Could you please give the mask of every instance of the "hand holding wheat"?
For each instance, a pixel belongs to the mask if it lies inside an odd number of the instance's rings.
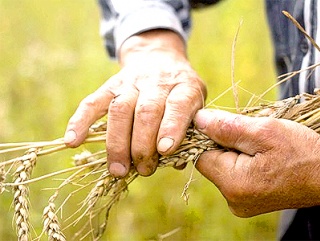
[[[130,168],[129,174],[122,178],[116,178],[110,174],[106,167],[108,162],[105,149],[94,153],[86,151],[75,156],[75,167],[36,177],[31,176],[37,162],[46,155],[62,151],[67,148],[61,138],[50,142],[45,142],[1,144],[0,154],[24,150],[28,150],[24,155],[10,160],[2,161],[0,165],[0,190],[3,191],[12,187],[14,191],[15,219],[19,240],[28,240],[31,235],[30,230],[31,225],[28,216],[29,207],[28,196],[30,192],[28,184],[63,174],[70,173],[69,177],[60,184],[48,201],[48,205],[43,207],[44,227],[43,232],[48,234],[50,240],[65,240],[61,225],[65,228],[76,225],[82,220],[88,220],[75,235],[74,239],[88,235],[86,228],[90,228],[90,220],[99,216],[103,217],[98,229],[93,229],[89,232],[98,239],[103,233],[106,228],[110,209],[120,198],[122,193],[128,189],[128,185],[139,176],[134,167]],[[307,127],[315,133],[320,133],[320,95],[303,94],[285,100],[244,109],[241,114],[255,118],[266,116],[272,119],[277,118],[287,119],[296,122],[295,125]],[[208,151],[215,150],[220,154],[230,152],[230,146],[223,147],[224,142],[218,141],[219,145],[206,135],[200,132],[194,127],[190,127],[187,131],[184,139],[176,152],[169,156],[161,156],[159,160],[159,167],[171,166],[176,167],[192,162],[196,162],[201,154]],[[87,190],[87,195],[80,203],[80,208],[73,216],[59,222],[57,213],[61,211],[71,197],[83,190]],[[105,142],[106,123],[99,123],[92,126],[85,143]],[[62,189],[69,185],[76,187],[59,207],[54,204]],[[205,172],[203,167],[204,159],[213,160],[205,154],[207,158],[202,158],[197,166],[210,180],[213,175]],[[10,182],[7,174],[14,171],[14,180]],[[188,186],[187,182],[183,195],[187,201],[188,197],[187,192]],[[216,136],[212,135],[210,129],[204,131],[215,140]],[[300,98],[307,100],[299,104]],[[213,171],[209,167],[208,172]]]
[[[267,117],[254,118],[217,110],[200,110],[195,118],[198,128],[216,142],[229,149],[225,150],[213,150],[202,155],[197,162],[196,168],[207,178],[217,186],[227,201],[230,208],[235,215],[243,217],[249,217],[269,212],[280,210],[316,206],[320,204],[320,180],[319,176],[320,136],[314,131],[304,126],[292,121]]]

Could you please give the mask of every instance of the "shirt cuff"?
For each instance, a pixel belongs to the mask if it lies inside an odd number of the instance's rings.
[[[168,5],[161,3],[154,3],[147,6],[141,6],[135,9],[129,13],[122,16],[120,15],[114,31],[115,42],[116,52],[116,56],[118,59],[118,53],[121,46],[125,40],[134,35],[143,32],[154,29],[168,29],[174,31],[180,35],[185,42],[187,39],[187,35],[184,31],[181,23],[173,8]]]

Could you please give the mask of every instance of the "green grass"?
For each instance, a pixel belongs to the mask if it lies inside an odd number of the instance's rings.
[[[62,136],[68,119],[74,111],[81,99],[93,91],[119,70],[117,64],[108,59],[104,50],[102,41],[98,33],[99,21],[99,10],[95,1],[79,0],[75,1],[41,0],[0,0],[0,139],[2,143],[9,142],[49,140]],[[278,213],[267,214],[248,219],[237,218],[231,214],[224,199],[212,184],[197,173],[189,189],[190,197],[188,206],[180,196],[191,172],[191,166],[180,172],[167,168],[159,171],[151,177],[138,179],[132,185],[128,196],[119,202],[111,212],[110,221],[106,236],[111,240],[148,240],[180,227],[179,231],[165,240],[274,240],[276,231]],[[240,81],[241,88],[258,95],[274,83],[275,77],[272,61],[272,49],[266,23],[262,1],[252,0],[242,1],[226,0],[215,7],[199,11],[193,13],[194,30],[190,38],[189,47],[190,61],[203,79],[207,82],[209,92],[208,103],[231,86],[231,46],[240,21],[243,20],[236,47],[235,70],[235,81]],[[41,230],[41,216],[42,210],[52,192],[41,189],[58,185],[58,181],[52,182],[44,181],[31,186],[31,216],[35,231]],[[12,193],[6,192],[0,196],[0,240],[16,240],[12,222]],[[66,152],[42,159],[37,165],[35,175],[72,166],[71,156],[73,151]],[[234,107],[233,91],[229,92],[213,104]],[[240,90],[240,106],[246,105],[252,95]],[[276,91],[274,90],[265,97],[275,100]],[[65,233],[70,237],[74,230]],[[65,216],[69,213],[66,207]],[[75,204],[71,202],[70,209]]]

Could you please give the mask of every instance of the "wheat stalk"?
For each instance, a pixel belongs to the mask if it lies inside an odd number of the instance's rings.
[[[127,188],[130,183],[138,177],[138,174],[134,168],[131,168],[129,174],[124,178],[115,178],[110,174],[108,170],[105,170],[97,180],[95,180],[95,186],[93,187],[84,201],[81,209],[84,209],[81,215],[72,223],[74,224],[80,221],[84,216],[89,216],[91,220],[97,216],[101,215],[104,211],[104,220],[99,226],[98,230],[92,230],[92,234],[95,240],[97,240],[101,237],[104,232],[106,228],[109,214],[110,210],[115,203],[119,200],[123,192],[127,191]],[[102,205],[96,207],[100,199],[102,204]],[[78,235],[82,234],[80,231]],[[108,199],[102,199],[103,197]]]
[[[108,171],[106,167],[106,150],[94,152],[85,151],[74,156],[74,167],[37,177],[31,178],[31,174],[38,157],[64,150],[66,146],[59,139],[51,142],[6,144],[6,148],[0,144],[1,149],[8,148],[10,153],[14,147],[20,150],[29,149],[23,156],[8,160],[0,163],[0,185],[1,191],[11,186],[14,191],[14,215],[19,240],[26,240],[30,239],[29,206],[29,184],[65,173],[72,172],[60,185],[49,199],[48,204],[43,211],[43,232],[48,235],[49,240],[67,240],[58,221],[57,213],[68,201],[74,193],[89,188],[87,196],[82,199],[82,204],[79,210],[70,217],[61,220],[64,222],[71,221],[64,229],[76,225],[84,218],[89,219],[74,235],[74,240],[81,240],[91,234],[93,240],[99,240],[106,228],[110,210],[128,188],[129,184],[139,176],[132,165],[128,176],[121,178],[114,178]],[[257,117],[265,116],[288,119],[304,125],[320,133],[320,95],[317,91],[316,95],[305,94],[272,103],[263,104],[242,110],[240,114]],[[169,156],[160,156],[158,167],[179,167],[191,162],[195,162],[203,152],[215,149],[223,149],[203,134],[191,126],[186,132],[186,136],[176,152]],[[86,143],[104,142],[106,133],[106,123],[102,122],[91,126]],[[56,210],[55,201],[61,189],[68,185],[73,185],[78,188],[71,193]],[[6,182],[6,176],[12,165],[17,165],[12,183]],[[97,228],[93,228],[90,220],[101,215],[105,216]],[[187,191],[192,178],[191,178],[184,188],[182,195],[188,202]],[[301,98],[306,101],[300,103]]]
[[[242,114],[258,117],[269,116],[273,118],[282,118],[292,120],[302,124],[320,133],[320,95],[314,95],[304,94],[266,105],[261,105],[257,107],[249,108],[242,111]],[[171,166],[176,167],[182,166],[189,162],[195,162],[201,154],[206,151],[216,149],[224,149],[223,147],[219,146],[202,133],[192,127],[187,130],[186,136],[176,152],[169,156],[161,156],[159,160],[159,167]],[[113,184],[118,182],[119,180],[111,176],[108,171],[105,171],[97,182],[95,187],[91,191],[86,200],[88,207],[84,214],[95,206],[99,198],[110,193],[111,188]],[[184,188],[182,196],[188,201],[188,195],[186,192],[191,181],[191,178]],[[299,103],[302,98],[306,99],[306,102]],[[134,167],[131,167],[131,172],[135,173]],[[127,178],[129,177],[124,177],[125,183],[128,183]],[[118,198],[118,196],[112,200],[115,202]]]
[[[125,178],[114,178],[108,171],[106,167],[107,160],[105,150],[94,153],[86,151],[74,156],[74,167],[53,172],[38,177],[30,178],[38,157],[58,152],[67,149],[62,138],[53,141],[39,142],[9,143],[0,144],[0,154],[22,151],[26,151],[24,155],[13,159],[0,162],[0,194],[12,186],[14,193],[14,221],[19,241],[26,241],[31,238],[30,229],[31,225],[29,219],[29,184],[70,172],[73,173],[62,182],[49,199],[48,204],[43,210],[43,231],[37,239],[39,239],[43,233],[47,233],[49,241],[65,241],[66,237],[63,233],[57,214],[75,193],[85,189],[89,189],[86,196],[80,203],[80,209],[62,222],[72,221],[64,229],[78,224],[83,218],[89,219],[74,235],[73,240],[85,240],[89,234],[94,241],[101,238],[106,228],[110,209],[128,189],[129,184],[139,176],[133,165]],[[238,103],[238,96],[234,73],[234,64],[235,46],[239,28],[233,43],[231,76],[233,85],[230,89],[234,92],[237,113],[255,117],[266,116],[291,120],[306,126],[320,134],[320,94],[317,90],[315,95],[303,94],[280,101],[255,106],[257,102],[261,102],[263,96],[276,86],[290,79],[303,71],[313,70],[318,67],[320,63],[315,64],[305,69],[292,72],[279,77],[279,81],[264,92],[259,96],[253,95],[248,104],[255,107],[245,107],[241,112]],[[225,148],[216,144],[206,136],[192,126],[186,131],[186,136],[176,152],[169,156],[160,156],[158,167],[181,167],[190,162],[196,162],[201,154],[206,151]],[[92,125],[85,143],[105,142],[106,130],[106,121]],[[57,209],[55,202],[59,195],[59,191],[67,185],[76,186],[76,190],[72,191],[64,200]],[[311,42],[319,51],[320,49],[316,43],[289,13],[283,12]],[[187,203],[189,196],[187,192],[192,179],[192,173],[183,190],[182,195]],[[97,229],[92,228],[92,219],[104,214],[104,218],[99,224]],[[14,179],[12,183],[6,181],[6,177],[14,166],[17,166],[14,175]],[[159,240],[168,237],[180,228],[159,236]],[[306,100],[300,104],[301,99]]]
[[[57,215],[56,214],[56,210],[54,202],[54,200],[56,197],[54,194],[49,200],[48,205],[44,208],[43,215],[44,220],[43,222],[44,226],[44,230],[47,234],[49,238],[49,241],[66,241],[66,239],[64,235],[61,230],[60,224],[59,224]]]
[[[27,241],[30,235],[29,231],[30,227],[29,220],[29,203],[28,199],[29,195],[29,189],[27,185],[21,183],[26,181],[30,179],[33,169],[36,163],[38,149],[32,148],[23,156],[14,174],[15,178],[14,179],[14,183],[16,184],[13,189],[14,191],[14,215],[15,223],[17,231],[18,239],[20,241]]]
[[[61,183],[52,196],[49,198],[48,205],[44,208],[43,213],[43,232],[47,234],[49,238],[50,241],[65,241],[66,239],[64,234],[63,233],[59,223],[58,218],[56,214],[63,205],[63,203],[57,211],[55,206],[54,202],[57,198],[61,189],[68,184],[69,184],[75,181],[79,176],[83,178],[89,175],[90,173],[87,175],[80,175],[86,168],[84,167],[86,165],[83,165],[83,166]],[[64,203],[76,192],[80,190],[78,189],[70,194],[65,200]],[[84,154],[79,154],[77,155],[76,155],[75,159],[83,158]],[[85,157],[89,154],[85,153]],[[93,157],[89,158],[93,161]]]

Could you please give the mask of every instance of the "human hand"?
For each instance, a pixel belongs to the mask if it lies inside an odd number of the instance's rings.
[[[230,149],[230,151],[210,151],[202,154],[196,164],[197,169],[207,178],[214,183],[226,199],[231,210],[236,215],[242,217],[248,217],[277,210],[315,206],[320,204],[320,180],[319,176],[320,158],[320,148],[319,135],[312,130],[300,124],[288,120],[265,117],[259,118],[233,114],[223,111],[199,110],[195,117],[196,128],[207,135],[217,143]]]
[[[186,131],[196,111],[202,107],[206,93],[205,84],[191,67],[186,57],[184,43],[175,33],[165,30],[147,32],[137,36],[132,37],[125,42],[121,49],[120,55],[121,71],[112,77],[94,93],[85,98],[69,121],[65,136],[65,142],[67,146],[75,147],[81,144],[87,135],[89,127],[97,120],[108,113],[108,118],[106,142],[109,172],[116,177],[122,177],[126,175],[132,161],[140,175],[149,176],[155,171],[158,163],[158,152],[163,155],[167,155],[175,151],[183,139]]]

